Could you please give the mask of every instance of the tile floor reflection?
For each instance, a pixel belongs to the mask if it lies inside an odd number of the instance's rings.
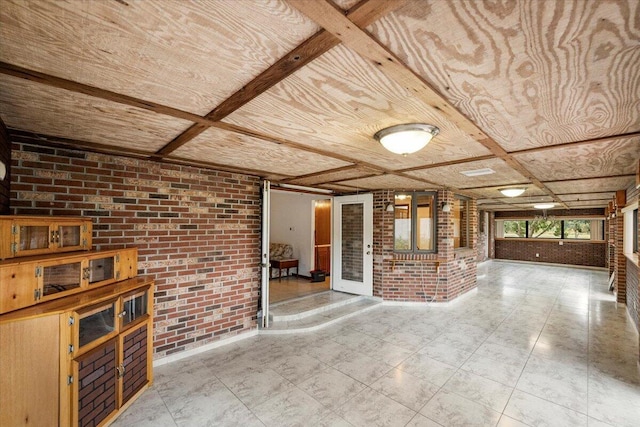
[[[379,306],[366,313],[315,332],[290,335],[257,336],[155,369],[155,384],[112,425],[117,426],[447,426],[640,426],[640,374],[638,368],[638,335],[623,306],[617,306],[607,287],[606,272],[580,269],[499,262],[483,263],[476,293],[446,307],[411,307]]]

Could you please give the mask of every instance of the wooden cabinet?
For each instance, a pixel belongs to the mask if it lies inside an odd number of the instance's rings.
[[[0,425],[20,426],[24,425],[97,426],[105,424],[152,383],[153,290],[154,284],[152,278],[140,276],[121,281],[0,315],[0,366],[6,367],[0,377]]]
[[[92,245],[92,223],[91,219],[75,217],[0,216],[0,230],[2,237],[0,241],[0,259],[82,250],[89,250]]]
[[[0,261],[0,314],[5,313],[42,302],[105,285],[137,276],[137,248],[128,248],[102,251],[77,252],[73,254],[56,254],[33,257],[17,258]]]

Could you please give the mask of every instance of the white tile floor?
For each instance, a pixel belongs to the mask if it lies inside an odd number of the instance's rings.
[[[278,336],[258,336],[155,369],[155,384],[113,424],[117,426],[501,426],[640,426],[640,374],[638,368],[638,335],[623,306],[617,306],[606,287],[606,272],[569,268],[495,262],[483,264],[477,293],[447,307],[377,307],[363,315],[312,333]]]

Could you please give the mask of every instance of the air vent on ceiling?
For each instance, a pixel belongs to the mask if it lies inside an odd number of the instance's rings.
[[[494,169],[489,168],[485,168],[481,169],[464,171],[459,172],[465,176],[472,177],[491,174],[495,173]]]

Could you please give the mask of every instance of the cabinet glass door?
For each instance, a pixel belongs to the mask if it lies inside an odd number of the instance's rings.
[[[47,266],[43,267],[43,296],[49,296],[61,292],[65,292],[80,288],[82,277],[82,263],[80,261],[71,263]]]
[[[79,327],[78,342],[80,349],[85,346],[102,338],[108,336],[115,331],[115,308],[116,302],[112,301],[92,308],[79,314]]]
[[[63,248],[66,247],[76,246],[79,247],[81,246],[81,225],[62,225],[58,227],[58,246]]]
[[[90,259],[89,262],[87,277],[90,285],[115,279],[115,270],[116,272],[115,263],[115,256],[109,256],[109,257]]]
[[[120,315],[122,322],[122,326],[124,327],[141,318],[147,314],[148,296],[148,290],[143,291],[124,297],[123,298],[123,309]]]
[[[24,252],[37,250],[48,249],[49,247],[49,226],[43,225],[34,226],[28,225],[23,225],[19,227],[18,248],[19,252]]]

